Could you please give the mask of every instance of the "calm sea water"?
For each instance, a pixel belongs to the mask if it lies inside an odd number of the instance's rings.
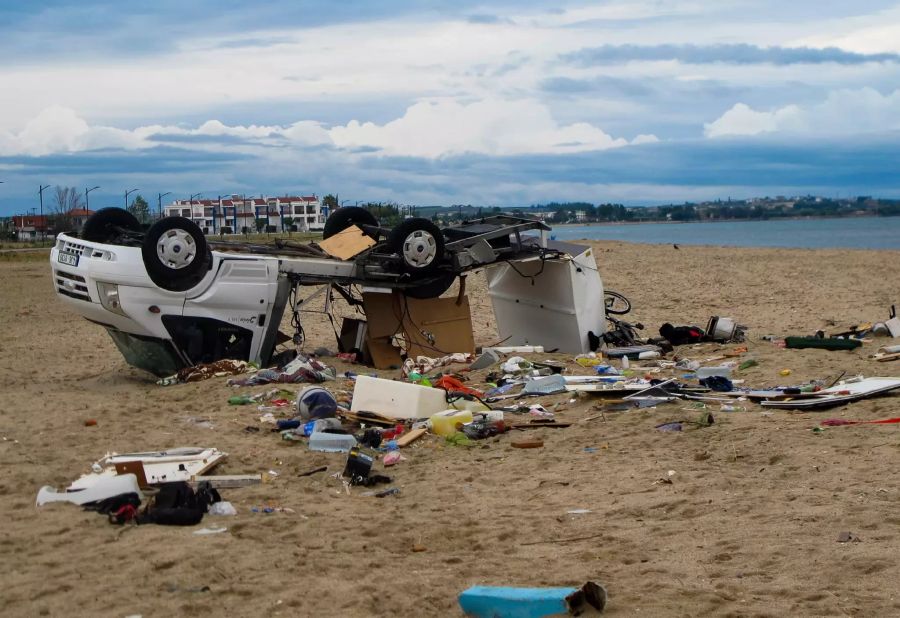
[[[707,245],[751,247],[890,249],[900,249],[900,217],[865,217],[853,218],[691,223],[655,223],[620,225],[593,225],[558,227],[550,233],[558,240],[595,239],[657,244],[672,243],[688,245]]]

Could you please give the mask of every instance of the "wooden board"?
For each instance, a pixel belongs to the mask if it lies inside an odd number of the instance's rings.
[[[401,435],[396,441],[398,446],[401,447],[407,446],[427,433],[426,429],[421,428],[419,429],[415,429],[407,433]]]
[[[743,397],[752,400],[772,400],[789,398],[794,399],[798,399],[809,398],[818,396],[820,391],[814,391],[795,393],[786,393],[782,390],[759,390],[755,391],[739,391],[717,392],[716,397],[736,398]]]
[[[762,406],[767,407],[795,409],[818,408],[825,408],[835,406],[898,389],[900,389],[900,378],[884,377],[874,377],[864,379],[858,382],[839,384],[816,393],[816,397],[794,400],[786,400],[778,401],[772,400],[760,402]]]
[[[342,260],[347,260],[353,257],[377,244],[375,240],[369,236],[361,229],[354,225],[351,226],[331,237],[318,243],[320,248],[327,253]]]
[[[147,488],[149,484],[146,477],[143,464],[141,461],[129,461],[114,464],[117,475],[130,474],[134,474],[141,489]]]
[[[394,418],[390,418],[373,412],[358,412],[342,411],[338,410],[337,416],[354,422],[387,427],[393,427],[398,424],[398,420]]]
[[[195,476],[193,480],[196,483],[205,482],[209,482],[213,488],[233,488],[261,484],[262,480],[261,474],[250,474],[248,475],[226,475],[204,476]]]

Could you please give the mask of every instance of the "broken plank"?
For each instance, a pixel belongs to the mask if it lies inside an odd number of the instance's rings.
[[[260,484],[262,480],[261,474],[250,474],[246,475],[223,475],[201,476],[195,476],[192,480],[196,483],[205,482],[209,482],[213,488],[231,488],[242,487]]]
[[[399,447],[403,447],[408,445],[420,438],[427,433],[427,430],[423,428],[415,429],[411,431],[400,436],[396,441]]]

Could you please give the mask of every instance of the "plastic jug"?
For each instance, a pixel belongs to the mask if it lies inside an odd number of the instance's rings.
[[[468,410],[451,410],[441,412],[430,417],[430,426],[432,433],[445,437],[450,436],[458,431],[458,425],[462,425],[472,422],[473,418],[472,412]]]
[[[484,412],[490,410],[490,408],[477,399],[469,400],[460,398],[449,403],[450,408],[457,410],[467,410],[474,413],[477,412]]]

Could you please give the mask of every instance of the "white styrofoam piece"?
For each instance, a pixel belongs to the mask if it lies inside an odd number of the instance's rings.
[[[75,490],[69,489],[58,493],[54,487],[46,486],[40,488],[36,502],[37,507],[50,502],[58,502],[63,501],[81,505],[100,500],[125,493],[137,493],[139,497],[143,497],[134,474],[114,475],[96,474],[87,476],[93,477],[86,483],[83,488]]]
[[[446,394],[444,390],[402,382],[364,376],[357,376],[351,407],[351,412],[367,411],[398,419],[427,418],[446,409]]]

